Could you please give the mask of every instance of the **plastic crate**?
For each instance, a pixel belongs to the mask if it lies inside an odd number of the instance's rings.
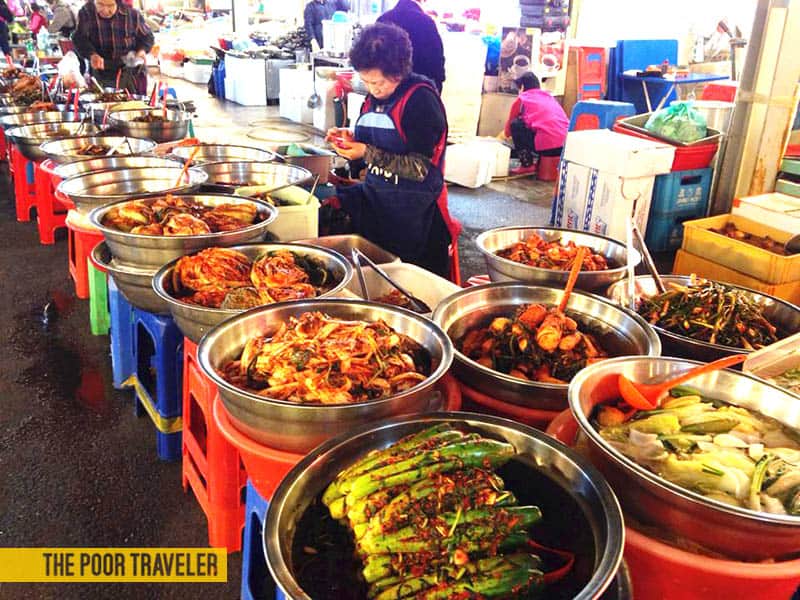
[[[656,176],[651,205],[651,212],[666,213],[695,211],[696,216],[702,215],[705,211],[709,195],[713,170],[710,168],[684,171],[678,171],[668,174]]]
[[[733,214],[725,214],[686,223],[686,233],[682,249],[694,255],[701,256],[718,264],[746,274],[766,284],[780,284],[800,281],[800,255],[783,256],[742,241],[730,238],[709,229],[723,227],[728,223],[732,223],[741,231],[759,236],[767,236],[779,243],[784,243],[791,237],[791,233],[769,227],[759,222]]]
[[[645,241],[650,251],[659,252],[675,250],[681,247],[684,233],[684,223],[702,216],[703,209],[699,213],[695,211],[662,213],[658,212],[651,213],[649,217],[645,237]]]

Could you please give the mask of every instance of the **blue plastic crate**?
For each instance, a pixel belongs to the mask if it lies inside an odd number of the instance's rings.
[[[677,212],[684,213],[690,211],[699,216],[705,213],[710,191],[713,169],[709,168],[691,170],[677,171],[662,175],[656,176],[651,203],[651,214],[660,213],[664,214]]]
[[[285,600],[284,594],[277,589],[267,567],[263,549],[263,528],[269,502],[262,497],[248,479],[246,487],[245,521],[244,534],[242,546],[242,565],[241,600]]]
[[[659,252],[675,250],[681,247],[683,235],[683,223],[703,216],[704,210],[694,211],[663,213],[651,213],[648,220],[645,241],[650,251]]]

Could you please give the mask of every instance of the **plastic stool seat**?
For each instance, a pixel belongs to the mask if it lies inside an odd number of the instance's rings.
[[[555,181],[558,179],[560,159],[560,156],[539,156],[537,171],[537,179],[541,181]]]
[[[110,321],[109,329],[113,382],[115,389],[123,389],[130,386],[129,380],[135,374],[136,366],[133,350],[133,308],[118,289],[113,277],[108,277],[107,284],[108,302]]]
[[[13,176],[13,180],[15,197],[16,219],[20,222],[28,222],[31,218],[31,209],[36,207],[35,180],[31,161],[23,156],[16,145],[9,145],[10,165],[10,171]]]
[[[609,129],[620,118],[635,115],[635,108],[632,103],[600,100],[586,100],[577,102],[573,107],[570,120],[569,131],[592,129]]]
[[[108,298],[108,276],[106,272],[96,266],[90,256],[88,267],[88,276],[90,308],[90,328],[92,335],[106,335],[109,333],[110,321]]]
[[[33,163],[34,172],[37,215],[37,221],[40,243],[47,245],[55,244],[55,230],[66,226],[67,207],[60,202],[55,196],[51,169],[52,161],[46,161]]]
[[[182,390],[183,336],[171,316],[150,313],[133,307],[133,353],[135,360],[135,374],[127,381],[133,386],[136,393],[135,412],[138,417],[147,412],[156,427],[157,450],[159,458],[166,461],[177,460],[181,457],[182,404],[181,400]]]
[[[224,547],[230,552],[241,550],[241,539],[244,522],[244,504],[242,500],[242,491],[247,481],[247,476],[241,465],[238,451],[222,434],[216,424],[212,411],[214,401],[217,395],[217,386],[201,372],[197,359],[197,346],[188,337],[183,340],[183,394],[182,483],[185,492],[190,486],[208,521],[209,546]]]
[[[78,298],[85,299],[89,298],[89,288],[88,261],[92,251],[96,245],[104,240],[103,234],[97,229],[90,229],[73,223],[68,215],[65,222],[68,230],[68,251],[69,271],[75,285],[75,291]]]

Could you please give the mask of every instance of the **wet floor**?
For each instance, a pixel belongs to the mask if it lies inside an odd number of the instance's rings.
[[[39,244],[35,222],[19,223],[15,220],[13,194],[9,186],[6,163],[0,164],[0,280],[4,294],[0,311],[0,547],[62,546],[199,547],[207,545],[206,519],[192,494],[182,492],[180,463],[164,463],[157,459],[154,428],[148,417],[135,418],[132,392],[112,389],[108,337],[90,335],[88,301],[76,299],[67,267],[66,230],[60,230],[52,247]],[[506,224],[543,224],[548,219],[551,185],[524,179],[477,190],[451,189],[451,211],[465,226],[460,247],[463,276],[467,277],[485,270],[470,241],[483,229]],[[227,584],[0,584],[0,599],[169,598],[236,598],[240,593],[241,553],[229,555]],[[208,98],[204,88],[177,83],[178,94],[195,100],[199,110],[196,133],[206,139],[239,140],[252,121],[277,118],[275,108],[245,108]]]

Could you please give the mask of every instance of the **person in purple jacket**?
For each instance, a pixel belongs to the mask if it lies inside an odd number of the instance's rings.
[[[515,81],[520,91],[518,97],[511,107],[504,131],[505,137],[513,140],[521,166],[511,170],[511,174],[532,174],[536,172],[535,156],[560,156],[567,136],[569,120],[563,108],[548,91],[540,89],[539,80],[533,72],[527,72]]]

